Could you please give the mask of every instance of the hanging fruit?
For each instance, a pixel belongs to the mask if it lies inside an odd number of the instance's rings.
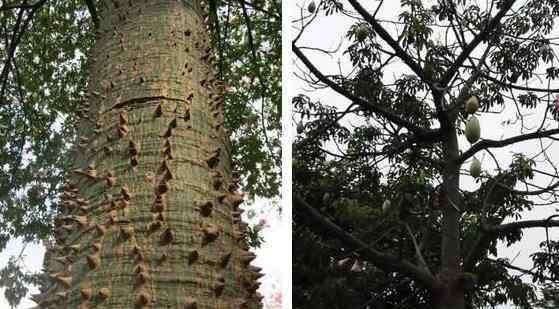
[[[369,31],[366,25],[362,24],[358,26],[356,32],[356,38],[358,42],[363,42],[367,37],[369,33]]]
[[[479,106],[479,101],[477,97],[475,95],[468,98],[465,104],[465,111],[469,114],[473,114],[478,110]]]
[[[391,204],[390,200],[385,200],[382,206],[382,211],[385,213],[389,212],[391,208]]]
[[[479,121],[476,116],[471,116],[469,120],[467,121],[465,129],[465,134],[468,141],[472,144],[473,144],[479,140],[480,136],[480,126]]]
[[[480,176],[481,172],[481,163],[478,159],[474,157],[470,167],[470,175],[475,178],[477,178]]]
[[[315,12],[316,8],[316,5],[314,1],[311,1],[308,6],[308,10],[311,14]]]
[[[298,122],[297,125],[296,130],[297,134],[301,134],[304,130],[304,126],[302,122],[303,121]]]

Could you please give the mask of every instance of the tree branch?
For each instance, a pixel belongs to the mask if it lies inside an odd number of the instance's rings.
[[[490,148],[500,148],[505,147],[512,144],[533,139],[549,137],[556,134],[559,134],[559,129],[550,129],[552,130],[541,131],[515,136],[510,138],[498,141],[494,140],[483,140],[475,144],[469,149],[456,159],[456,164],[461,164],[469,158],[474,155],[478,152],[485,149]]]
[[[425,75],[424,71],[419,64],[412,59],[392,37],[384,28],[384,27],[377,22],[374,16],[369,13],[358,1],[354,0],[347,0],[353,7],[372,27],[377,34],[394,50],[396,55],[416,74],[425,82],[429,83],[429,79]]]
[[[505,185],[506,184],[498,183],[496,185],[507,190],[513,194],[518,195],[538,195],[546,193],[548,193],[558,187],[559,187],[559,182],[556,182],[551,185],[547,187],[545,187],[539,190],[529,191],[528,190],[524,191],[517,190]]]
[[[479,34],[464,48],[462,52],[454,62],[453,64],[441,79],[440,85],[445,88],[471,53],[482,41],[486,39],[492,30],[498,25],[499,25],[501,20],[512,6],[516,0],[509,0],[504,2],[503,6],[499,12],[495,16]]]
[[[559,220],[550,220],[547,219],[543,220],[531,220],[521,221],[493,226],[486,226],[487,232],[492,233],[501,234],[509,232],[520,229],[540,227],[559,227]]]
[[[35,13],[39,10],[44,3],[46,3],[46,0],[41,0],[36,3],[32,5],[25,6],[25,5],[20,6],[20,9],[9,46],[4,66],[0,75],[0,81],[2,84],[0,91],[0,104],[4,104],[4,97],[8,81],[8,77],[10,72],[12,61],[15,56],[16,51],[17,47],[27,28],[33,18]],[[23,17],[27,9],[30,9],[30,12],[24,22]]]
[[[93,24],[94,24],[94,28],[97,29],[99,28],[99,19],[97,13],[95,2],[94,0],[85,0],[87,6],[89,11],[92,18]]]
[[[25,9],[23,10],[29,9],[33,9],[38,7],[42,5],[46,0],[40,0],[39,2],[32,4],[26,4],[26,2],[25,2],[22,4],[5,4],[1,6],[0,7],[0,11],[6,11],[14,9]]]
[[[423,256],[422,252],[421,254],[421,249],[409,225],[410,224],[405,223],[405,226],[414,246],[416,253],[417,258],[422,267],[426,270],[425,271],[431,274],[429,267]]]
[[[345,243],[350,246],[360,250],[361,257],[368,259],[372,263],[386,269],[391,269],[407,275],[421,283],[431,290],[436,290],[440,288],[440,284],[436,278],[417,266],[406,260],[402,260],[394,256],[380,252],[370,247],[365,243],[344,230],[340,227],[326,218],[310,205],[300,196],[296,193],[293,193],[293,205],[306,214],[310,219],[329,231]]]
[[[499,235],[511,232],[520,229],[540,227],[544,228],[551,227],[559,227],[559,220],[550,220],[559,215],[555,215],[543,220],[529,220],[497,225],[492,225],[482,224],[481,229],[481,233],[474,246],[468,255],[464,260],[464,267],[465,271],[471,270],[475,265],[476,261],[481,258],[481,255],[489,242]]]
[[[339,85],[328,78],[318,70],[297,46],[292,41],[292,50],[297,56],[314,75],[333,90],[359,105],[383,117],[396,124],[406,128],[411,132],[417,135],[423,142],[430,141],[436,141],[440,138],[440,134],[439,130],[434,130],[421,128],[410,122],[401,118],[395,114],[356,96],[350,93]]]
[[[499,80],[487,74],[481,73],[481,76],[486,79],[502,86],[505,87],[517,90],[536,92],[542,92],[546,93],[555,92],[559,92],[559,88],[553,88],[549,89],[541,88],[536,88],[517,85],[511,83],[507,83]]]
[[[537,274],[531,270],[524,269],[506,262],[502,260],[496,260],[488,258],[485,259],[485,260],[498,264],[506,268],[512,269],[520,272],[523,274],[527,274],[532,276],[533,277],[543,279],[550,281],[553,281],[553,279],[549,277]]]
[[[239,0],[242,8],[243,16],[247,29],[248,42],[249,48],[251,52],[252,60],[254,67],[255,74],[257,75],[261,93],[261,120],[262,130],[264,138],[265,143],[268,149],[271,156],[278,166],[281,165],[281,158],[276,155],[273,147],[269,140],[266,127],[265,108],[266,102],[265,98],[268,91],[263,78],[259,69],[258,63],[258,59],[256,51],[256,45],[254,44],[254,40],[252,32],[252,24],[246,8],[244,0]]]

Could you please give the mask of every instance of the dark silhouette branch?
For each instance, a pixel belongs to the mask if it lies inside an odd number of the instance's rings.
[[[527,274],[533,277],[550,281],[555,281],[551,278],[546,276],[540,275],[536,273],[531,270],[526,269],[513,265],[502,260],[496,260],[488,258],[485,259],[485,260],[498,264],[506,268],[507,268],[521,272],[523,275]]]
[[[536,92],[542,92],[546,93],[553,92],[559,92],[559,88],[551,89],[541,88],[537,88],[522,86],[516,85],[511,83],[507,83],[499,80],[498,79],[488,75],[488,74],[481,73],[481,76],[486,79],[502,86],[505,87],[517,90]]]
[[[481,234],[467,256],[464,260],[464,267],[465,271],[469,271],[474,267],[476,262],[480,259],[485,251],[488,244],[493,240],[500,235],[515,231],[521,229],[541,227],[542,228],[559,227],[559,220],[550,220],[558,216],[556,215],[543,220],[531,220],[521,221],[504,224],[494,225],[482,224],[480,233]]]
[[[559,182],[555,182],[555,183],[547,187],[543,188],[539,190],[529,191],[525,190],[527,191],[516,190],[507,186],[506,185],[501,183],[497,183],[498,186],[507,190],[513,194],[518,195],[538,195],[546,193],[548,193],[558,187],[559,187]]]
[[[485,149],[492,148],[500,148],[505,147],[512,144],[533,139],[544,138],[549,137],[556,134],[559,134],[559,129],[550,129],[552,130],[541,131],[515,136],[510,138],[498,141],[494,140],[483,140],[475,144],[471,147],[459,157],[457,158],[456,163],[461,164],[469,158],[476,154],[478,152]]]
[[[252,60],[255,69],[254,72],[257,75],[261,93],[261,120],[262,130],[265,142],[271,156],[278,165],[281,165],[281,158],[276,155],[274,151],[273,147],[269,140],[267,133],[266,125],[265,110],[266,102],[265,98],[268,91],[258,65],[258,58],[257,53],[256,46],[254,42],[252,24],[246,8],[244,0],[239,0],[242,8],[243,16],[245,23],[247,27],[248,45],[251,52]]]
[[[440,81],[440,85],[443,87],[446,87],[453,77],[458,71],[465,61],[476,47],[484,40],[487,39],[491,31],[499,25],[501,20],[516,1],[512,0],[508,0],[503,3],[503,6],[497,14],[488,22],[486,27],[464,48],[462,52],[454,62],[453,64],[443,76]]]
[[[368,260],[373,264],[386,269],[391,269],[407,275],[421,283],[431,290],[436,290],[440,288],[438,280],[427,272],[409,261],[400,259],[397,257],[380,252],[368,246],[366,243],[347,232],[321,214],[296,193],[293,193],[293,205],[299,210],[305,213],[306,217],[330,232],[349,246],[359,250],[360,256]]]
[[[99,28],[99,19],[97,13],[95,2],[95,0],[85,0],[87,7],[92,19],[94,26],[95,30]]]
[[[36,3],[32,4],[27,4],[26,0],[24,3],[20,4],[5,4],[1,6],[0,7],[0,11],[6,11],[16,9],[24,9],[22,10],[32,9],[36,8],[40,6],[47,1],[45,0],[41,0]]]
[[[371,25],[373,29],[394,51],[397,57],[401,59],[411,70],[425,82],[429,83],[429,79],[425,75],[425,73],[422,67],[410,57],[410,55],[404,51],[397,41],[393,39],[391,35],[386,31],[383,26],[376,21],[375,17],[368,12],[358,1],[354,0],[347,0],[359,14]]]
[[[8,82],[8,77],[12,66],[12,62],[15,56],[16,50],[19,43],[37,10],[40,9],[43,4],[46,3],[46,0],[42,0],[30,6],[22,6],[20,9],[11,39],[2,71],[0,74],[0,80],[2,84],[0,91],[0,104],[4,104],[4,97],[6,90]],[[27,17],[26,17],[24,21],[24,13],[29,9],[31,10]]]
[[[532,228],[541,227],[543,228],[548,227],[559,227],[559,220],[551,220],[545,219],[543,220],[531,220],[521,221],[504,224],[493,226],[487,226],[484,228],[488,231],[486,232],[500,234],[506,233],[520,229]]]
[[[347,98],[353,102],[383,117],[396,124],[406,128],[411,132],[417,135],[418,138],[423,142],[434,141],[438,141],[440,138],[439,130],[436,130],[421,128],[391,112],[384,109],[352,94],[347,90],[328,78],[318,70],[297,46],[292,41],[292,49],[295,54],[315,76],[333,90]]]

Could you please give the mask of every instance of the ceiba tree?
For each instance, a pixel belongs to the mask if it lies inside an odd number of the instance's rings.
[[[542,207],[557,202],[557,168],[551,152],[558,133],[553,83],[556,78],[554,23],[559,7],[555,1],[431,1],[402,0],[398,8],[387,1],[323,0],[310,13],[303,5],[294,26],[300,29],[290,46],[299,63],[297,75],[309,86],[318,89],[327,88],[338,95],[324,97],[302,94],[292,98],[299,133],[295,141],[293,167],[294,243],[312,244],[312,252],[294,251],[294,307],[343,308],[348,303],[355,307],[460,309],[493,306],[510,302],[527,309],[536,297],[534,286],[521,279],[529,277],[538,284],[554,282],[559,276],[556,265],[557,243],[552,237],[542,239],[540,251],[532,252],[533,268],[522,267],[499,255],[498,240],[510,245],[522,240],[524,231],[535,228],[551,229],[559,225],[553,210]],[[330,49],[314,38],[313,26],[328,19],[352,23],[338,49]],[[504,123],[514,134],[501,139],[487,136],[493,132],[478,128],[476,117],[482,125],[487,117]],[[460,180],[471,176],[467,171],[474,158],[482,158],[482,153],[488,155],[480,168],[475,187],[466,187]],[[538,204],[546,213],[536,220],[521,219]],[[479,100],[479,110],[473,117],[465,104],[474,97]],[[494,116],[504,111],[514,114],[512,121]],[[329,57],[347,60],[330,67]],[[544,82],[527,86],[536,76]],[[520,142],[534,145],[532,149],[520,148]],[[475,177],[478,173],[476,162],[472,169]],[[500,149],[508,151],[507,156],[500,155]]]
[[[95,45],[89,55],[88,105],[84,106],[79,128],[79,141],[73,149],[73,167],[65,185],[55,223],[55,240],[48,249],[45,264],[49,278],[43,293],[34,297],[40,308],[259,308],[261,297],[257,292],[260,269],[249,264],[256,257],[249,251],[244,238],[245,224],[240,220],[243,194],[238,191],[238,181],[231,173],[228,133],[224,127],[223,102],[223,84],[217,79],[206,13],[207,4],[199,1],[152,0],[140,1],[105,0],[96,2],[98,26]]]

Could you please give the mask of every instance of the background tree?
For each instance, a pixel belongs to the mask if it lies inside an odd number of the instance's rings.
[[[49,239],[53,234],[53,217],[56,213],[57,196],[62,192],[62,181],[69,171],[72,163],[71,145],[78,143],[77,127],[85,113],[84,104],[87,100],[88,74],[86,63],[91,60],[86,55],[95,42],[95,30],[101,22],[96,11],[97,1],[39,1],[12,1],[0,3],[0,35],[3,39],[0,49],[3,64],[0,77],[0,127],[1,133],[0,178],[0,250],[4,249],[9,239],[20,238],[27,242]],[[210,1],[208,22],[213,26],[213,44],[216,48],[217,75],[225,84],[225,127],[231,130],[233,171],[241,177],[240,184],[250,200],[255,197],[275,197],[278,192],[279,153],[280,77],[280,3],[275,1],[262,1],[254,2]],[[6,295],[11,304],[16,305],[26,293],[27,287],[17,283],[24,279],[34,282],[31,276],[22,272],[16,258],[5,270],[1,284],[7,286]],[[249,239],[258,240],[253,231],[249,230]],[[266,83],[262,82],[262,72],[266,72]]]
[[[298,31],[292,43],[292,50],[297,60],[297,76],[306,83],[307,89],[327,92],[329,97],[307,93],[293,97],[294,119],[298,134],[294,146],[293,176],[294,234],[294,304],[296,308],[318,307],[345,308],[344,301],[357,308],[474,308],[510,303],[522,308],[532,308],[537,285],[556,281],[558,273],[554,262],[558,254],[552,228],[559,225],[553,205],[557,200],[557,169],[553,156],[557,129],[555,92],[556,62],[554,25],[559,9],[557,1],[402,1],[398,4],[384,1],[325,0],[316,3],[300,2],[293,25]],[[548,237],[539,240],[541,248],[531,253],[533,267],[521,267],[503,255],[497,244],[513,245],[523,239],[523,234],[537,227],[546,229]],[[338,24],[347,35],[338,43],[316,38],[317,28]],[[481,140],[476,138],[474,118],[481,122]],[[322,303],[320,299],[326,295],[341,295]],[[297,243],[305,244],[315,249],[309,252]],[[334,26],[326,30],[335,36]],[[500,125],[507,129],[500,137]]]
[[[542,298],[535,303],[535,308],[541,308],[546,309],[557,308],[559,305],[559,299],[557,286],[549,285],[545,286],[542,290]]]

